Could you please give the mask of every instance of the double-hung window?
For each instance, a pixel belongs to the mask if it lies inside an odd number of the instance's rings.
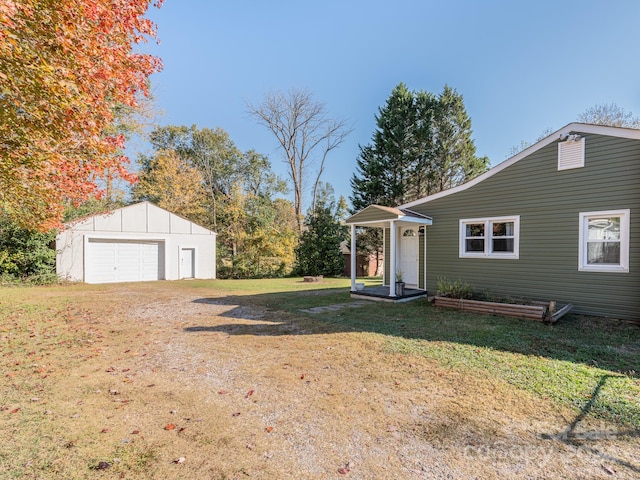
[[[618,210],[595,212],[583,212],[579,214],[580,225],[579,240],[579,263],[578,267],[579,271],[629,272],[629,240],[630,210]]]
[[[519,258],[519,227],[520,219],[518,215],[508,217],[499,217],[468,219],[460,220],[460,233],[459,256],[473,258],[502,258],[515,259]]]

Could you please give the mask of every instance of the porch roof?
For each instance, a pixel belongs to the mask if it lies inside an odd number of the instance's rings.
[[[390,222],[393,221],[400,225],[404,223],[411,224],[432,225],[432,218],[405,208],[402,209],[377,205],[371,205],[348,218],[344,221],[348,225],[353,225],[375,227],[381,228],[389,226]]]

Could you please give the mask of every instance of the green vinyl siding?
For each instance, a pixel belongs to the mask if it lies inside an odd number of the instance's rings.
[[[558,149],[555,142],[535,152],[470,188],[412,207],[414,211],[433,217],[433,225],[427,228],[427,290],[435,291],[438,276],[467,281],[478,291],[501,295],[519,296],[574,304],[573,312],[640,320],[640,174],[640,141],[599,135],[586,135],[585,166],[581,168],[557,171]],[[579,229],[579,212],[630,209],[629,273],[578,272]],[[477,258],[459,258],[459,223],[461,219],[505,216],[520,215],[519,259]]]
[[[376,221],[383,221],[388,219],[390,215],[388,212],[371,209],[367,209],[366,211],[362,211],[354,215],[348,219],[349,223],[357,223],[359,222],[364,223]]]

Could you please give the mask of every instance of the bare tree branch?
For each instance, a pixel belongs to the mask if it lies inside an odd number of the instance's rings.
[[[293,88],[286,93],[278,91],[268,93],[260,104],[247,103],[248,112],[257,119],[258,124],[265,126],[275,137],[284,155],[284,160],[289,166],[288,176],[292,184],[294,195],[294,205],[300,233],[302,230],[303,207],[308,178],[313,167],[317,165],[317,173],[313,186],[313,205],[315,205],[318,186],[329,152],[338,147],[352,130],[344,120],[334,120],[329,117],[324,104],[314,100],[309,90]]]
[[[640,128],[640,118],[633,115],[633,112],[628,112],[614,103],[609,104],[599,104],[589,108],[584,112],[578,116],[578,121],[585,123],[618,127],[632,128],[636,129]]]

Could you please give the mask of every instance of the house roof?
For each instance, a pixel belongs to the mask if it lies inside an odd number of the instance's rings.
[[[583,123],[571,123],[553,133],[492,168],[483,174],[461,185],[399,206],[398,209],[406,209],[419,205],[468,189],[503,170],[535,152],[543,148],[557,140],[571,134],[596,134],[622,138],[640,140],[640,130],[636,129],[587,124]]]
[[[371,205],[348,218],[345,221],[346,224],[352,224],[356,225],[377,227],[388,226],[389,221],[394,221],[402,223],[416,223],[430,226],[433,220],[429,217],[405,208],[396,208],[377,205]]]

